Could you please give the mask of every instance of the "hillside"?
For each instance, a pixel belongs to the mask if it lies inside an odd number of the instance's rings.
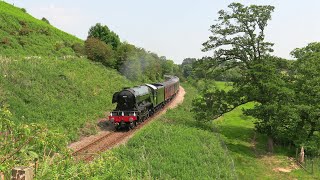
[[[22,9],[13,6],[7,3],[0,1],[0,56],[23,56],[56,56],[73,55],[75,54],[71,46],[77,43],[82,43],[81,40],[54,27],[44,21],[36,19],[30,15]]]
[[[88,122],[95,123],[98,117],[104,117],[104,113],[113,108],[111,102],[112,94],[123,87],[133,85],[117,72],[111,69],[107,69],[99,64],[95,64],[85,59],[73,59],[59,60],[47,58],[47,59],[14,60],[8,59],[0,59],[2,65],[0,68],[0,101],[10,105],[10,109],[14,115],[13,119],[17,122],[28,123],[46,123],[51,129],[58,129],[72,138],[75,138],[78,130]]]
[[[110,101],[113,93],[123,87],[133,85],[126,78],[122,76],[115,70],[83,58],[77,58],[71,46],[76,43],[84,44],[81,40],[56,28],[41,20],[36,19],[19,8],[13,6],[4,2],[0,2],[0,84],[0,105],[8,105],[10,110],[13,114],[13,121],[26,124],[35,123],[48,125],[49,129],[64,133],[69,139],[76,139],[80,133],[87,134],[95,131],[97,118],[105,117],[105,113],[114,108]]]

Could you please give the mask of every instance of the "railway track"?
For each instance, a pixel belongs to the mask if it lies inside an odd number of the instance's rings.
[[[108,150],[114,147],[119,144],[120,144],[131,136],[138,130],[150,122],[155,118],[164,113],[170,104],[175,100],[177,96],[176,96],[160,110],[155,113],[144,121],[138,124],[134,129],[127,131],[110,131],[109,133],[102,136],[96,139],[91,142],[80,148],[75,150],[72,154],[75,158],[75,159],[80,160],[90,161],[101,152],[107,151]]]

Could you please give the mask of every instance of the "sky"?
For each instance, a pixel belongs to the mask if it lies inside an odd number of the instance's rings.
[[[187,57],[201,58],[206,55],[212,55],[212,52],[205,53],[201,51],[202,47],[202,43],[209,39],[210,34],[209,29],[218,17],[217,12],[222,9],[227,9],[227,5],[235,1],[227,0],[157,0],[116,0],[79,0],[75,1],[67,0],[4,0],[7,2],[26,9],[28,13],[39,19],[43,17],[47,18],[52,25],[81,39],[86,39],[89,28],[97,23],[105,24],[113,31],[119,35],[122,41],[126,41],[137,46],[156,53],[160,56],[165,56],[179,65]],[[246,5],[254,4],[275,6],[275,11],[272,15],[272,19],[269,24],[265,32],[267,41],[275,43],[274,48],[274,55],[292,60],[290,53],[293,49],[303,47],[312,42],[320,41],[320,23],[317,22],[320,18],[320,1],[316,0],[240,0],[236,2],[239,2]]]

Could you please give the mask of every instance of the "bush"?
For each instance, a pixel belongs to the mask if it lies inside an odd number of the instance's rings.
[[[55,46],[55,50],[58,51],[65,47],[64,44],[64,42],[56,42]]]
[[[48,28],[43,28],[42,30],[41,28],[38,32],[41,34],[48,36],[50,35],[50,32]]]
[[[104,65],[109,67],[113,67],[114,65],[113,53],[112,46],[110,45],[108,45],[96,38],[88,38],[85,42],[85,52],[88,58],[89,59],[93,61],[100,62]]]
[[[27,44],[27,40],[23,39],[24,38],[20,38],[19,37],[18,42],[21,46],[25,46]]]
[[[41,20],[48,24],[50,24],[49,20],[47,20],[44,16]]]
[[[75,43],[71,46],[72,48],[76,54],[76,55],[81,56],[81,55],[85,55],[85,51],[84,46],[80,43]]]
[[[27,26],[27,23],[25,21],[21,20],[19,20],[19,24],[22,26]]]
[[[25,8],[21,8],[21,11],[25,13],[27,12]]]
[[[22,27],[19,31],[19,35],[24,36],[30,35],[29,34],[33,31],[30,29],[26,26]]]
[[[5,37],[1,40],[1,44],[6,45],[10,45],[10,39],[6,37]]]

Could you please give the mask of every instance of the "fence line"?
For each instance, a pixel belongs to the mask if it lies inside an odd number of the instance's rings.
[[[296,149],[296,155],[295,160],[298,165],[306,172],[313,175],[316,172],[320,172],[320,157],[318,156],[313,156],[315,157],[310,156],[310,157],[306,155],[304,157],[304,163],[301,163],[299,159],[299,151],[300,150]]]

